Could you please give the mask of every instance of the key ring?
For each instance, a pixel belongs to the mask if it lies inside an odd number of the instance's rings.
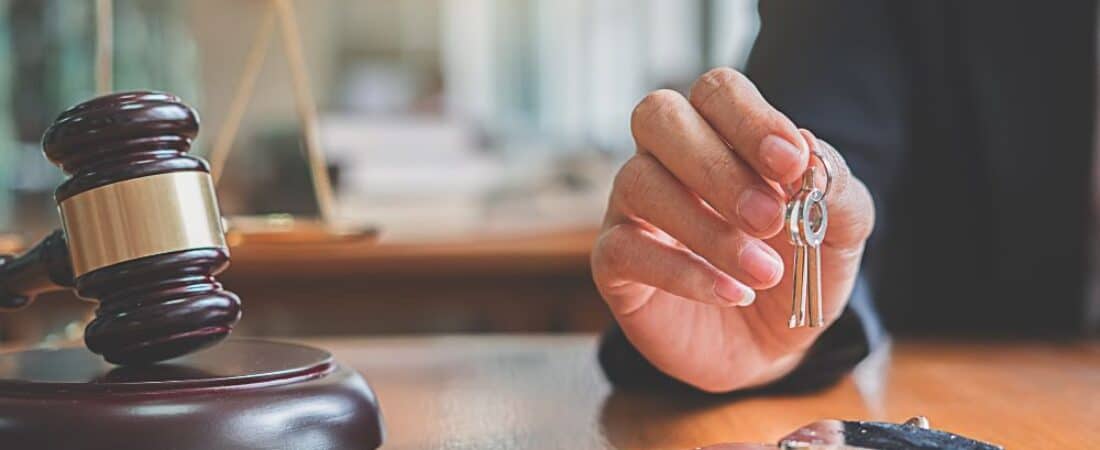
[[[822,194],[823,199],[827,198],[833,182],[833,167],[823,152],[815,145],[811,151],[811,155],[819,160],[825,173],[826,181]],[[803,182],[801,178],[790,184],[782,186],[788,195],[792,196],[803,188],[799,185]],[[810,161],[810,167],[814,163]]]
[[[821,288],[821,249],[828,224],[828,215],[825,197],[831,188],[832,180],[832,167],[820,150],[815,146],[810,152],[820,160],[826,177],[824,190],[818,189],[816,185],[817,165],[810,161],[806,170],[800,177],[801,185],[797,192],[791,195],[785,210],[785,220],[790,242],[794,247],[795,253],[792,265],[794,293],[788,327],[793,328],[806,326],[815,327],[824,326],[823,302]]]
[[[822,164],[822,167],[825,173],[826,179],[826,183],[822,193],[822,199],[827,198],[830,191],[833,180],[833,169],[828,159],[820,149],[815,144],[815,148],[810,153],[817,158]]]

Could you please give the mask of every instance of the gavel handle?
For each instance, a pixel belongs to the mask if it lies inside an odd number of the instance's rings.
[[[74,280],[68,248],[63,231],[59,229],[50,234],[32,248],[19,256],[0,255],[0,310],[19,308],[28,304],[39,294],[72,287]]]

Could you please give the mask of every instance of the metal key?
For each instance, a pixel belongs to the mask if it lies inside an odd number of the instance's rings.
[[[791,313],[788,323],[789,328],[805,326],[806,322],[806,289],[805,285],[807,277],[807,247],[801,232],[801,218],[803,195],[806,186],[804,181],[803,186],[791,199],[787,206],[785,216],[789,242],[794,248],[794,254],[791,271],[793,279],[793,291]]]
[[[812,165],[804,175],[801,188],[793,197],[787,207],[786,218],[789,240],[794,247],[795,253],[792,264],[794,291],[792,299],[792,312],[788,324],[790,328],[806,326],[817,327],[824,325],[822,292],[821,291],[821,260],[820,247],[823,241],[828,221],[824,192],[817,189],[814,185],[816,170]]]
[[[828,215],[823,192],[814,188],[808,194],[802,205],[801,224],[802,237],[807,249],[807,258],[806,271],[808,275],[807,294],[810,303],[809,316],[809,326],[814,327],[824,326],[822,285],[821,276],[821,248],[828,223]]]

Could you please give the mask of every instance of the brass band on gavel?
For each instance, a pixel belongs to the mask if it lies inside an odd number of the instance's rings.
[[[211,178],[208,173],[191,171],[166,173],[126,180],[92,189],[64,200],[59,205],[62,223],[68,240],[74,273],[76,277],[103,267],[148,256],[195,248],[219,247],[227,249],[221,220]]]

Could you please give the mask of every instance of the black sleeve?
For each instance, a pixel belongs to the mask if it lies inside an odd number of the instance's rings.
[[[868,186],[877,204],[889,189],[901,157],[907,150],[909,83],[905,66],[906,60],[899,19],[892,8],[897,4],[889,0],[759,0],[761,27],[745,71],[770,103],[793,120],[798,126],[809,129],[843,154],[854,174]]]
[[[896,18],[888,0],[760,0],[761,29],[745,71],[771,103],[790,117],[799,126],[809,129],[841,151],[855,175],[865,182],[875,199],[878,213],[876,236],[885,224],[881,206],[877,204],[885,194],[907,145],[908,84]],[[861,274],[844,314],[821,335],[795,370],[771,385],[738,394],[769,392],[797,393],[811,391],[832,385],[887,339],[877,316],[865,275]],[[691,387],[660,372],[635,349],[617,327],[604,334],[598,357],[609,380],[619,388],[667,389],[698,392]]]

